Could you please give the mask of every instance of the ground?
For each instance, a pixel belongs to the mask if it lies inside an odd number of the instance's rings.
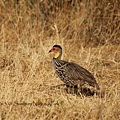
[[[54,3],[55,1],[50,2],[49,0],[43,1],[26,2],[22,0],[17,2],[10,0],[12,1],[1,1],[0,6],[1,6],[0,11],[0,120],[17,120],[15,119],[24,120],[91,120],[116,120],[120,119],[120,81],[120,35],[119,33],[120,29],[119,6],[117,1],[115,2],[104,1],[92,3],[73,1],[65,3]],[[90,96],[86,96],[83,94],[69,93],[63,83],[55,73],[52,63],[52,59],[53,55],[48,53],[54,44],[60,44],[63,49],[63,54],[62,59],[76,63],[89,70],[93,74],[101,89],[98,93]]]

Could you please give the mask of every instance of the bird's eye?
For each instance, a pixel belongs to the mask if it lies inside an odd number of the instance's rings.
[[[53,46],[52,50],[56,50]]]

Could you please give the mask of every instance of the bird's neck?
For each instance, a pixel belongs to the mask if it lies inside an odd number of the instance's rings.
[[[62,52],[56,52],[53,58],[60,59],[61,59]]]

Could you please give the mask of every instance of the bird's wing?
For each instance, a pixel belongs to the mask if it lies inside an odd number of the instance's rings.
[[[69,61],[66,65],[66,71],[69,76],[69,79],[78,80],[84,80],[84,81],[92,83],[96,83],[94,76],[87,70],[86,69],[82,67],[77,64],[70,62]]]

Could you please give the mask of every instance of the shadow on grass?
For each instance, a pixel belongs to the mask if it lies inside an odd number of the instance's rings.
[[[91,90],[92,89],[86,88],[79,88],[76,86],[73,87],[65,85],[66,84],[59,84],[61,85],[53,86],[52,87],[52,88],[56,88],[59,89],[64,88],[64,90],[67,94],[71,94],[79,96],[83,95],[84,96],[94,96],[95,94],[100,97],[102,98],[105,96],[99,92]]]

